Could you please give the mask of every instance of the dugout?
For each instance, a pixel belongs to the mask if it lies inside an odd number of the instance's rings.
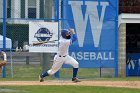
[[[123,77],[130,76],[140,76],[140,61],[139,63],[140,55],[140,14],[120,14],[119,17],[119,26],[118,24],[119,28],[119,56],[118,54],[119,60],[119,67],[118,65],[119,69],[119,76]]]

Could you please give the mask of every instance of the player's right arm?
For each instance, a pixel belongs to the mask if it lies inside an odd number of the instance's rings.
[[[77,40],[77,36],[74,30],[75,29],[70,29],[71,34],[72,32],[72,38],[71,36],[72,43]]]
[[[7,56],[5,52],[3,51],[0,53],[3,55],[4,61],[2,61],[6,63],[7,59]]]

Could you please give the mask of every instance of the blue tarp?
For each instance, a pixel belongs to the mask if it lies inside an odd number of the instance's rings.
[[[6,47],[7,49],[11,49],[12,47],[12,43],[11,39],[6,37]],[[3,49],[3,37],[4,36],[0,35],[0,49]]]

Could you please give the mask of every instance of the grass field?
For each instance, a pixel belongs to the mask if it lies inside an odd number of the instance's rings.
[[[0,78],[0,81],[7,80],[12,81],[10,80],[27,81],[32,81],[32,80],[36,81],[38,80],[38,76],[41,72],[42,71],[41,68],[42,70],[41,66],[35,65],[17,65],[19,66],[14,66],[13,69],[13,79],[11,76],[11,71],[9,66],[7,66],[7,74],[6,78]],[[99,73],[99,69],[82,69],[80,68],[79,70],[78,77],[82,79],[91,80],[114,80],[112,81],[116,80],[114,81],[121,80],[125,81],[129,80],[134,81],[132,80],[140,81],[140,77],[134,77],[120,78],[116,78],[108,76],[106,77],[101,77],[100,79]],[[62,68],[60,70],[60,79],[71,79],[72,73],[72,69]],[[51,80],[53,79],[57,79],[53,76],[49,77],[47,77],[47,79]]]
[[[4,93],[4,91],[10,93],[23,93],[21,92],[25,93],[23,92],[28,93],[139,93],[140,91],[140,89],[135,89],[125,88],[121,88],[105,87],[95,87],[87,86],[89,87],[85,86],[1,86],[0,89],[0,93]],[[8,92],[8,91],[10,91],[12,92]]]
[[[14,80],[12,79],[21,80],[38,80],[38,75],[41,74],[42,70],[42,69],[40,65],[14,65],[13,68],[13,78],[11,78],[11,70],[10,66],[7,66],[7,77],[10,81],[11,79]],[[88,78],[86,79],[91,78],[95,78],[99,77],[99,69],[79,69],[78,76],[78,77],[83,78]],[[63,78],[71,78],[72,76],[72,69],[70,68],[61,68],[60,71],[60,77]],[[49,77],[48,79],[54,79],[54,76],[50,77],[52,78]]]
[[[139,93],[140,91],[140,89],[124,88],[108,87],[86,86],[68,85],[63,86],[61,85],[44,85],[36,86],[38,85],[33,85],[31,86],[0,86],[0,93],[7,93],[5,92],[12,93],[23,93],[21,92],[30,93]],[[18,66],[14,66],[13,70],[14,72],[14,76],[12,79],[11,76],[10,68],[7,67],[7,77],[5,78],[0,78],[0,81],[38,81],[38,76],[41,72],[41,68],[40,66],[26,65],[22,65]],[[100,78],[98,72],[99,74],[99,69],[80,69],[78,74],[79,78],[87,80],[98,81],[140,81],[140,77],[133,77],[121,78],[103,77]],[[64,69],[64,68],[60,70],[60,74],[61,78],[59,79],[66,79],[64,78],[71,79],[72,73],[72,69]],[[47,78],[48,79],[55,80],[54,76]]]

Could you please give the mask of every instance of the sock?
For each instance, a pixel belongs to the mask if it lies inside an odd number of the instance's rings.
[[[73,78],[77,76],[78,68],[73,68]]]
[[[49,76],[48,72],[43,72],[45,73],[41,74],[43,78],[44,77]]]

